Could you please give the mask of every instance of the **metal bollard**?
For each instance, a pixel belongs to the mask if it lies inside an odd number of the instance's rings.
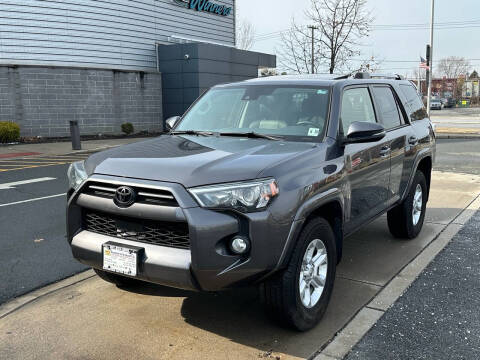
[[[70,121],[70,129],[72,145],[72,149],[75,150],[81,150],[81,146],[80,133],[78,123],[78,121]]]

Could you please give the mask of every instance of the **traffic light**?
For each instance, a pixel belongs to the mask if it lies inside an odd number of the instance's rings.
[[[426,56],[427,66],[428,66],[432,65],[430,64],[431,58],[431,46],[429,45],[427,45],[426,50]]]

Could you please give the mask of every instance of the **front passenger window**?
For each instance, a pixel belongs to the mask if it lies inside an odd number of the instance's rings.
[[[354,122],[370,122],[375,123],[376,121],[373,105],[368,88],[354,88],[345,90],[343,96],[342,101],[341,118],[344,135],[347,135],[350,125]]]

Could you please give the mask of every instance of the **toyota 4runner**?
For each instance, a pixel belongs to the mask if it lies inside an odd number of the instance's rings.
[[[344,238],[386,212],[390,231],[396,238],[415,239],[422,229],[430,187],[432,165],[435,153],[435,134],[423,104],[413,84],[399,78],[371,77],[361,73],[359,77],[325,78],[315,76],[273,77],[215,86],[198,99],[182,117],[171,118],[166,122],[170,132],[156,138],[97,153],[70,166],[67,216],[68,238],[74,257],[94,269],[101,278],[121,286],[131,286],[143,281],[179,288],[202,291],[214,291],[241,286],[258,284],[267,311],[277,319],[301,331],[314,327],[325,313],[334,285],[336,265],[340,262]]]

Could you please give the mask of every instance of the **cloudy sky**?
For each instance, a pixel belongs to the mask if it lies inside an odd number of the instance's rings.
[[[425,47],[429,40],[430,0],[368,0],[368,5],[375,19],[370,37],[363,40],[361,59],[368,58],[373,55],[384,60],[381,65],[382,71],[404,74],[412,73],[412,69],[418,65],[420,55],[425,56]],[[471,60],[472,68],[480,69],[480,46],[478,46],[480,37],[480,0],[435,0],[435,20],[438,25],[436,30],[434,44],[434,59],[450,56],[461,56]],[[252,50],[275,54],[281,46],[279,32],[288,29],[293,15],[301,23],[308,24],[304,21],[303,13],[309,6],[311,0],[237,0],[237,11],[240,19],[246,19],[254,25],[256,33],[256,41]]]

